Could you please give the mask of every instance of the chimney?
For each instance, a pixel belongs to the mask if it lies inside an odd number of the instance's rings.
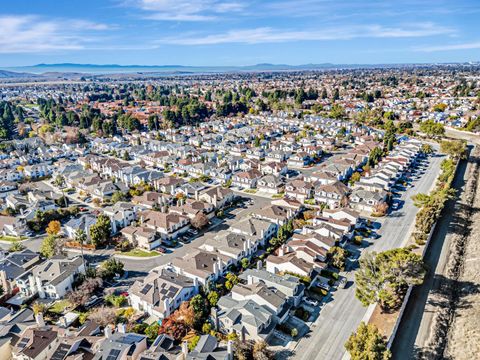
[[[218,315],[218,311],[216,307],[212,307],[211,310],[211,317],[213,321],[213,324],[214,330],[218,331],[219,327]]]
[[[164,301],[164,308],[167,316],[171,315],[170,314],[170,300],[169,298],[165,298]]]
[[[182,344],[182,354],[184,359],[186,359],[186,358],[188,354],[188,341],[183,341]]]
[[[280,257],[284,256],[285,252],[284,249],[284,245],[281,245],[279,248],[279,257]]]
[[[63,327],[68,328],[67,320],[65,316],[64,316],[60,319]]]
[[[107,339],[110,339],[112,335],[112,330],[110,326],[108,324],[104,329],[104,334]]]
[[[117,326],[117,331],[120,333],[125,334],[126,332],[126,325],[123,323],[119,323]]]
[[[195,200],[199,201],[197,200],[199,200],[199,195],[198,190],[195,190],[194,196]]]
[[[45,321],[44,323],[43,313],[39,312],[39,313],[35,315],[35,319],[38,326],[39,327],[45,327]]]
[[[227,347],[228,360],[233,360],[233,342],[232,340],[228,340]]]
[[[262,261],[263,260],[259,260],[258,259],[257,264],[256,266],[257,270],[261,270],[263,266]]]
[[[193,282],[195,289],[198,289],[199,285],[198,283],[198,279],[195,277],[194,276]]]

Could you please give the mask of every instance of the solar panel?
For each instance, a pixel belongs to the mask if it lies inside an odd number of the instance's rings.
[[[18,346],[18,347],[23,349],[26,346],[30,339],[26,338],[22,338],[20,342],[19,342],[17,346]]]
[[[52,356],[51,360],[63,360],[64,358],[67,354],[70,349],[70,346],[66,344],[60,344],[60,345]]]
[[[108,355],[106,360],[116,360],[121,351],[117,349],[112,349],[111,351],[110,349],[109,355]]]
[[[152,287],[152,285],[151,284],[147,284],[140,292],[144,295],[148,293],[148,292]]]

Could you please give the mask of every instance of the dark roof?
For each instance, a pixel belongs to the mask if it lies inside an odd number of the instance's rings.
[[[33,330],[33,338],[30,343],[30,345],[26,346],[22,352],[22,353],[31,358],[35,358],[47,347],[56,339],[58,334],[56,331],[46,330]]]

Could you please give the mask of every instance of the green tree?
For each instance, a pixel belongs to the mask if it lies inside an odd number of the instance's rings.
[[[120,191],[116,191],[112,196],[111,199],[113,203],[119,202],[122,201],[126,201],[127,199],[127,195]]]
[[[345,268],[345,265],[347,257],[347,252],[346,250],[342,248],[337,246],[334,246],[329,249],[327,253],[327,257],[329,260],[332,266],[342,270]]]
[[[160,325],[156,322],[147,327],[145,330],[145,334],[150,340],[154,340],[158,336],[160,327]]]
[[[414,204],[415,206],[420,208],[424,206],[428,205],[432,203],[433,197],[427,194],[421,193],[417,193],[411,197],[414,202]]]
[[[205,317],[207,316],[208,310],[206,300],[199,293],[191,298],[189,303],[191,308],[193,309],[195,320],[197,323]]]
[[[249,259],[247,258],[242,258],[240,262],[243,269],[249,268],[248,267],[250,263]]]
[[[21,251],[25,249],[25,247],[22,243],[18,241],[14,241],[10,247],[8,251],[11,252],[17,252]]]
[[[466,146],[466,142],[462,140],[452,140],[450,141],[446,140],[442,140],[440,143],[440,151],[456,159],[466,158],[465,157],[467,149]]]
[[[431,145],[429,144],[422,144],[421,148],[421,152],[424,154],[429,154],[433,153],[433,149]]]
[[[123,276],[124,272],[124,264],[114,258],[110,258],[102,263],[100,267],[100,276],[105,279],[106,278],[110,278],[110,279],[116,276],[116,275]]]
[[[227,290],[231,290],[232,289],[234,285],[238,284],[239,281],[238,276],[233,273],[229,272],[226,275],[226,279],[225,286]]]
[[[401,298],[407,290],[408,286],[422,284],[425,273],[425,267],[421,256],[414,253],[408,248],[399,248],[377,253],[374,252],[365,254],[366,255],[359,260],[360,266],[355,275],[356,285],[356,296],[362,303],[365,306],[378,302],[383,310],[396,308],[401,302]]]
[[[111,232],[111,222],[109,217],[103,214],[99,215],[95,224],[90,227],[90,235],[92,244],[97,247],[106,244],[110,238]]]
[[[380,160],[381,159],[383,155],[383,151],[381,148],[377,147],[375,147],[375,148],[371,150],[369,156],[367,164],[371,167],[375,166]]]
[[[126,301],[126,297],[122,295],[117,296],[113,294],[111,294],[106,296],[105,297],[105,301],[109,303],[115,307],[121,307]]]
[[[352,360],[387,360],[391,358],[391,354],[387,347],[386,341],[380,333],[378,329],[372,324],[366,324],[363,321],[358,328],[356,333],[352,333],[345,345],[346,350],[349,352]]]
[[[48,235],[43,241],[40,248],[40,252],[44,257],[49,258],[50,258],[57,254],[58,250],[57,245],[57,239],[55,235]]]
[[[441,136],[445,134],[445,129],[443,124],[437,123],[433,121],[435,120],[429,120],[422,122],[420,125],[420,131],[424,133],[429,137],[437,137]]]
[[[330,111],[329,116],[330,118],[337,119],[341,119],[345,117],[346,115],[345,109],[342,105],[338,104],[333,104]]]
[[[202,333],[206,334],[210,334],[212,330],[212,324],[209,322],[205,322],[202,326]]]
[[[217,304],[219,299],[219,295],[218,292],[214,291],[210,291],[207,296],[208,301],[210,304],[210,306],[215,307]]]
[[[351,186],[352,185],[354,184],[361,179],[361,176],[359,172],[354,172],[350,178],[349,182]]]

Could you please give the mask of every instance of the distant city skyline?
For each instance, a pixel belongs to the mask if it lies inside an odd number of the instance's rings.
[[[263,63],[296,65],[329,63],[340,64],[376,64],[464,62],[480,60],[480,26],[478,22],[480,2],[473,0],[446,1],[442,0],[354,1],[312,0],[280,1],[236,0],[143,0],[25,1],[3,3],[0,12],[0,67],[26,66],[41,63],[70,63],[93,64],[215,66],[242,66]]]

